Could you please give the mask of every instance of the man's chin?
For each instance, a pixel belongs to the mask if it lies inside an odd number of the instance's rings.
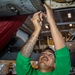
[[[43,63],[40,63],[39,67],[40,69],[44,69],[44,70],[49,68],[50,67]]]
[[[45,64],[46,63],[42,62],[41,61],[40,66],[45,66]]]

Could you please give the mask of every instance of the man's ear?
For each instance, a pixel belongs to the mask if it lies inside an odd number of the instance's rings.
[[[55,62],[52,68],[52,70],[54,70],[56,66]]]
[[[56,65],[55,62],[53,66],[55,69]]]

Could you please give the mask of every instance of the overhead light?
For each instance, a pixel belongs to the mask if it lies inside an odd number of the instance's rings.
[[[49,28],[48,25],[46,25],[44,26],[48,29]]]
[[[72,27],[72,24],[69,24],[70,27]]]
[[[72,18],[71,13],[66,14],[68,15],[68,18],[71,18],[71,16]]]
[[[54,47],[54,46],[55,45],[51,46]]]
[[[69,44],[69,46],[72,46],[72,44]]]
[[[52,39],[51,37],[50,39]]]
[[[68,37],[69,36],[72,34],[68,33]]]

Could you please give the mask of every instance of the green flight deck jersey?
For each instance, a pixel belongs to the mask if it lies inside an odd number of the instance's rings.
[[[56,61],[55,59],[56,66],[54,70],[50,72],[46,72],[44,73],[39,71],[39,70],[32,68],[30,61],[31,61],[31,58],[28,58],[24,56],[19,52],[17,57],[16,64],[16,69],[17,75],[69,75],[71,66],[70,55],[69,51],[66,45],[65,47],[64,47],[61,49],[55,51]]]

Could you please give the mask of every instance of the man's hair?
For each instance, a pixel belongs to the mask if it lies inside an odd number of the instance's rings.
[[[55,51],[51,48],[48,46],[41,52],[47,51],[45,50],[50,50],[54,55],[55,57]]]

